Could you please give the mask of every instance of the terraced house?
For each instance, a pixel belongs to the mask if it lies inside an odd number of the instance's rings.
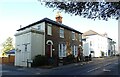
[[[62,17],[58,12],[56,16],[56,21],[54,21],[48,18],[45,18],[41,20],[31,24],[25,27],[21,28],[16,31],[19,31],[15,34],[16,40],[16,50],[17,50],[15,54],[15,66],[27,66],[27,61],[29,60],[33,60],[34,57],[39,54],[44,55],[45,55],[49,58],[54,58],[54,65],[58,65],[59,64],[59,60],[63,60],[67,55],[72,54],[76,57],[82,53],[82,50],[81,52],[80,48],[82,45],[82,40],[81,42],[82,37],[82,33],[78,31],[63,24],[62,23]]]
[[[111,56],[115,55],[115,41],[114,41],[110,38],[107,36],[107,33],[101,34],[98,33],[92,30],[88,30],[90,31],[85,31],[87,32],[83,33],[83,53],[85,56],[89,56],[90,53],[92,56],[93,57],[98,57]]]

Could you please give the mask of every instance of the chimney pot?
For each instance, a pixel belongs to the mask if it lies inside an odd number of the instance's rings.
[[[57,12],[56,16],[55,19],[56,17],[56,22],[62,23],[62,18],[63,18],[61,14],[59,13],[61,12]]]

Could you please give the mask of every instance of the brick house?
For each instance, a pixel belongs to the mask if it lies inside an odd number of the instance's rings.
[[[63,24],[62,23],[62,16],[58,13],[55,18],[56,18],[56,21],[50,20],[52,19],[45,18],[41,20],[31,24],[25,27],[21,28],[16,31],[19,31],[15,34],[16,40],[16,50],[17,50],[15,54],[15,66],[27,66],[27,60],[33,60],[34,57],[39,54],[44,55],[45,55],[50,58],[54,57],[54,64],[55,66],[59,64],[59,59],[61,59],[63,60],[67,55],[72,54],[77,58],[78,55],[83,52],[80,50],[79,50],[82,45],[82,33],[78,31]]]

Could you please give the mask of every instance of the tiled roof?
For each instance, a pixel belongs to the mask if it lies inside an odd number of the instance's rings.
[[[99,36],[105,37],[111,40],[113,40],[107,36],[104,35],[106,34],[100,34],[92,30],[90,30],[85,32],[84,32],[82,36],[84,40],[86,38],[88,38],[85,36],[97,35],[101,35]]]
[[[25,27],[19,29],[16,31],[25,30],[23,29],[28,28],[32,26],[33,26],[42,22],[48,22],[57,26],[62,27],[69,30],[82,34],[82,33],[72,28],[65,25],[61,23],[59,23],[48,18],[45,18],[41,20],[31,24]]]
[[[100,34],[92,30],[90,30],[88,31],[84,33],[83,32],[83,36],[87,36],[94,35],[100,35]]]

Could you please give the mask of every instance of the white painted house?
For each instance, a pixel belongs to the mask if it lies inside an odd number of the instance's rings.
[[[84,56],[89,56],[90,53],[92,56],[92,57],[96,57],[109,56],[111,51],[112,51],[110,42],[107,36],[105,35],[107,34],[102,35],[92,30],[90,30],[84,33],[83,34],[83,52]]]
[[[45,38],[44,34],[45,28],[45,23],[43,22],[41,23],[40,23],[31,27],[27,28],[26,28],[23,30],[22,30],[15,34],[16,39],[16,43],[15,48],[16,48],[15,59],[15,66],[25,66],[26,68],[27,64],[27,61],[31,61],[34,56],[38,54],[45,55],[44,48],[45,50],[44,39],[45,41],[44,36]],[[30,52],[33,51],[35,52]],[[29,66],[31,66],[30,64]],[[38,27],[39,26],[41,27]]]

